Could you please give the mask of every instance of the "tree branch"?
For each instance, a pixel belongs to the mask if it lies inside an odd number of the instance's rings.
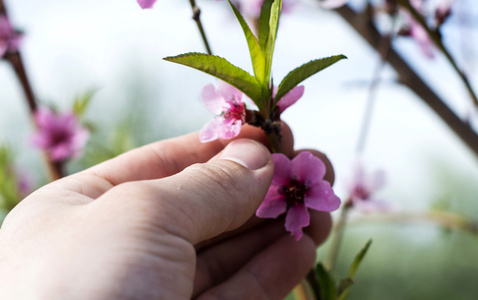
[[[385,59],[398,73],[400,82],[408,87],[424,101],[448,126],[478,157],[478,134],[464,121],[455,114],[445,103],[421,78],[413,69],[392,47],[389,50]],[[380,42],[383,38],[372,22],[367,11],[359,14],[347,6],[343,6],[335,10],[339,15],[375,49],[380,45]]]

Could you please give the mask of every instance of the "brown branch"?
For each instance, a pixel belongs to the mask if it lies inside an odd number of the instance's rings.
[[[385,59],[398,73],[400,82],[408,87],[424,101],[448,126],[478,157],[478,134],[464,121],[457,116],[445,103],[421,78],[406,61],[402,59],[400,55],[392,48],[390,48]],[[358,33],[376,50],[380,43],[383,38],[372,22],[367,11],[359,14],[347,6],[342,6],[335,11],[347,22],[351,25],[354,30]]]
[[[33,117],[38,108],[37,102],[30,84],[23,62],[20,52],[16,51],[17,52],[7,52],[4,57],[5,60],[9,62],[12,66],[23,89],[28,106],[31,118],[34,119]],[[63,162],[53,162],[49,157],[48,153],[44,153],[46,167],[48,171],[48,175],[51,180],[55,180],[63,177]],[[0,15],[3,15],[8,18],[6,6],[4,4],[3,0],[0,0]],[[38,125],[33,121],[36,127]]]

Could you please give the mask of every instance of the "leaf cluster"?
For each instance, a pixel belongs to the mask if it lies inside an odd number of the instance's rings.
[[[340,55],[313,60],[291,71],[282,81],[279,85],[277,93],[272,102],[272,85],[271,72],[273,55],[277,34],[282,4],[282,0],[264,0],[258,22],[258,33],[256,37],[237,8],[228,0],[231,7],[244,33],[248,46],[253,67],[254,75],[232,64],[222,57],[200,53],[188,53],[164,58],[165,60],[187,66],[209,74],[230,84],[240,90],[252,100],[263,114],[265,118],[269,118],[279,100],[301,82],[340,60],[347,57]]]
[[[320,263],[316,266],[315,271],[315,278],[318,283],[319,287],[319,291],[320,295],[316,295],[322,300],[344,300],[348,294],[350,288],[354,283],[353,279],[358,268],[360,264],[364,258],[372,242],[370,239],[363,248],[359,252],[354,259],[349,269],[349,273],[347,277],[340,280],[337,286],[336,281],[332,274]]]

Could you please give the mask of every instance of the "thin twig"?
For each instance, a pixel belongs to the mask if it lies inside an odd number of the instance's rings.
[[[36,127],[37,125],[34,119],[34,115],[38,108],[37,102],[30,84],[23,62],[20,52],[16,51],[17,52],[7,52],[4,57],[5,60],[9,62],[12,66],[21,85],[24,92],[27,103],[31,117]],[[46,167],[49,177],[52,181],[63,177],[63,164],[60,162],[54,162],[50,159],[49,155],[45,152],[44,154]],[[3,0],[0,0],[0,15],[4,15],[8,20],[7,10]]]
[[[195,21],[199,30],[207,52],[210,55],[212,55],[212,52],[202,24],[200,17],[201,11],[197,5],[196,6],[195,0],[190,0],[191,7],[193,11],[193,15],[192,17]]]
[[[463,82],[471,98],[476,106],[478,106],[478,98],[471,85],[468,78],[464,72],[459,68],[456,62],[451,54],[445,46],[441,38],[438,33],[431,30],[427,25],[425,21],[415,8],[411,5],[410,1],[406,0],[396,0],[399,4],[405,8],[427,33],[428,35],[441,52],[443,53],[458,75]]]
[[[421,78],[406,61],[402,59],[398,53],[392,47],[388,53],[386,60],[396,71],[402,84],[406,85],[420,97],[448,126],[478,157],[478,134],[465,122],[456,115],[445,103]],[[377,48],[382,38],[380,34],[366,13],[357,13],[348,6],[342,6],[336,10],[340,16],[352,26],[372,47]]]
[[[345,230],[345,226],[347,222],[347,217],[350,206],[344,205],[342,208],[341,213],[337,222],[334,229],[334,234],[332,238],[331,244],[327,252],[327,255],[325,263],[325,267],[331,272],[333,271],[339,252],[341,244],[343,239],[343,235]]]

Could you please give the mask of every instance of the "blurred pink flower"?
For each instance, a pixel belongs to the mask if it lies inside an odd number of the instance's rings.
[[[408,24],[408,30],[405,30],[406,34],[411,37],[417,42],[425,56],[429,58],[434,58],[434,45],[427,32],[419,22],[407,11],[403,11],[406,20]],[[410,0],[410,4],[415,8],[415,10],[423,16],[424,14],[424,0]]]
[[[334,9],[340,7],[344,5],[349,1],[347,0],[324,0],[320,2],[321,7],[325,8],[326,9]]]
[[[9,21],[5,16],[0,16],[0,58],[4,56],[8,52],[17,52],[22,38],[22,35],[14,30]]]
[[[17,170],[16,174],[17,180],[17,186],[19,195],[21,199],[23,199],[30,194],[33,190],[34,186],[33,182],[31,178],[27,173],[23,172],[18,172]]]
[[[31,140],[33,145],[45,150],[53,161],[58,162],[73,158],[80,154],[86,143],[89,137],[89,131],[81,126],[73,113],[58,114],[50,109],[40,109],[35,114],[35,121],[38,127],[38,131],[34,135]]]
[[[153,7],[157,0],[137,0],[138,3],[142,9],[149,9]]]
[[[440,26],[448,17],[451,13],[451,9],[453,4],[454,4],[455,0],[443,0],[438,3],[436,8],[435,9],[435,21],[437,26]]]
[[[242,124],[245,122],[246,112],[245,104],[242,101],[242,92],[230,85],[222,81],[218,81],[218,87],[217,89],[211,84],[206,85],[202,90],[201,95],[202,100],[208,111],[216,115],[216,117],[204,126],[200,132],[199,138],[201,142],[208,142],[218,139],[230,139],[237,136],[241,129]]]
[[[265,0],[232,0],[231,2],[241,11],[242,15],[247,18],[258,19],[260,15],[262,5]],[[285,13],[290,12],[294,5],[296,5],[299,0],[282,0],[282,12]]]
[[[285,155],[278,153],[272,154],[275,166],[274,176],[270,187],[264,200],[257,210],[255,215],[261,218],[276,218],[281,214],[286,213],[285,224],[285,228],[298,240],[303,236],[302,228],[309,225],[310,219],[308,208],[320,211],[325,211],[330,212],[336,210],[340,205],[341,201],[334,193],[329,182],[323,179],[326,172],[326,168],[323,162],[318,158],[309,152],[302,152],[290,161]]]
[[[386,179],[385,173],[382,169],[369,174],[366,173],[361,162],[357,159],[354,165],[352,180],[348,183],[349,200],[354,207],[363,212],[388,211],[392,210],[393,208],[391,204],[385,201],[381,201],[375,198],[374,193],[379,190],[385,185]]]

